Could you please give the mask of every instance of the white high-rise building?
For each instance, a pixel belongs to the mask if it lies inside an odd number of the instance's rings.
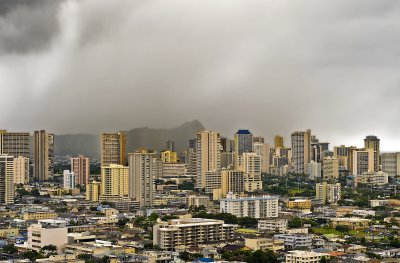
[[[76,180],[74,172],[72,172],[69,170],[64,170],[63,173],[63,180],[64,184],[63,185],[64,189],[68,190],[71,189],[75,189],[76,187]]]
[[[309,177],[309,179],[314,180],[318,178],[321,178],[321,163],[318,163],[314,161],[310,161],[312,162],[306,164],[306,168],[305,172]]]
[[[381,158],[382,171],[386,173],[388,173],[389,176],[392,177],[399,175],[400,175],[400,152],[394,152],[392,153],[382,153]]]
[[[152,152],[146,150],[142,150],[137,152],[128,154],[129,166],[129,197],[134,199],[140,203],[140,207],[150,207],[153,205],[154,193],[154,184],[156,169],[156,154]]]
[[[278,211],[279,207],[278,205],[279,197],[271,196],[262,196],[242,197],[238,197],[233,194],[228,194],[226,199],[220,199],[220,213],[229,213],[234,215],[238,217],[266,218],[273,218],[278,217]]]
[[[261,166],[262,162],[262,157],[259,155],[253,152],[244,152],[242,155],[242,165],[240,166],[245,175],[244,186],[245,187],[245,191],[250,192],[252,192],[262,190],[262,180],[261,176],[262,170]]]
[[[197,188],[206,188],[206,172],[209,171],[219,170],[221,167],[221,152],[220,137],[219,133],[211,131],[202,131],[197,133],[196,148],[196,159],[197,167],[196,171],[197,177]]]
[[[270,153],[270,149],[268,145],[268,144],[257,142],[256,141],[253,145],[254,152],[258,155],[261,156],[261,169],[262,173],[268,173],[269,171]]]

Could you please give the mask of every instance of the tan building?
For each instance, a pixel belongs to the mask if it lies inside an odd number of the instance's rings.
[[[196,168],[197,180],[197,188],[206,188],[206,172],[208,171],[219,170],[221,165],[221,152],[220,137],[219,133],[211,131],[202,131],[197,133],[196,146],[196,162],[197,170]]]
[[[374,164],[374,168],[373,171],[377,172],[379,171],[380,159],[380,140],[377,136],[369,135],[364,139],[364,149],[368,150],[369,149],[373,151],[374,155],[373,160]]]
[[[276,135],[274,138],[274,143],[275,149],[280,148],[284,148],[284,138],[282,136]]]
[[[359,218],[352,217],[348,218],[347,217],[345,218],[330,218],[330,224],[332,228],[334,228],[339,225],[348,226],[350,229],[355,230],[368,228],[371,221],[372,220]]]
[[[367,172],[373,172],[375,168],[374,167],[374,162],[375,154],[376,154],[373,149],[359,150],[361,149],[354,149],[356,150],[352,150],[352,167],[351,174],[354,175],[361,174]]]
[[[99,182],[93,181],[86,185],[86,200],[89,201],[97,202],[99,201],[100,191],[100,187],[101,183]]]
[[[246,238],[245,241],[245,246],[250,248],[255,251],[256,250],[271,250],[275,252],[277,251],[284,250],[284,240],[279,239],[259,238]]]
[[[261,167],[262,163],[262,157],[259,155],[253,152],[246,152],[242,154],[242,162],[241,169],[244,173],[244,187],[245,191],[249,192],[253,192],[262,190],[262,181],[261,177],[262,169]]]
[[[24,156],[20,156],[16,158],[15,157],[13,161],[14,177],[14,184],[25,184],[29,183],[29,158],[23,157]]]
[[[66,226],[65,227],[66,222],[64,221],[65,224],[62,224],[63,221],[51,220],[42,220],[37,224],[33,224],[28,227],[28,239],[27,246],[28,248],[39,252],[41,248],[48,245],[56,245],[59,254],[63,251],[64,247],[68,242],[68,230]]]
[[[330,255],[326,253],[311,252],[307,251],[299,250],[295,250],[293,251],[289,251],[286,253],[285,260],[286,263],[320,263],[322,258],[324,257],[329,260]]]
[[[308,130],[304,132],[303,131],[297,132],[292,133],[291,137],[292,145],[292,164],[294,168],[294,172],[297,173],[305,173],[306,166],[311,160],[310,152],[311,148],[311,130]]]
[[[22,215],[22,219],[25,220],[39,220],[52,219],[56,219],[58,215],[57,213],[51,211],[43,212],[38,211],[36,212],[24,212]]]
[[[153,203],[154,195],[154,184],[156,169],[156,154],[152,152],[145,150],[141,150],[143,151],[128,154],[129,162],[129,197],[139,202],[141,207],[151,207]]]
[[[5,130],[0,130],[0,154],[7,154],[14,157],[21,156],[27,158],[31,157],[30,156],[30,133],[24,132],[8,132]]]
[[[307,199],[298,199],[296,200],[288,201],[288,205],[287,203],[288,209],[295,209],[306,210],[310,210],[311,208],[312,203],[311,200]]]
[[[198,207],[202,206],[206,207],[206,208],[210,206],[211,202],[209,196],[208,196],[190,195],[186,197],[186,202],[188,207],[195,206],[193,207]]]
[[[0,237],[2,238],[17,237],[19,234],[19,229],[17,228],[4,228],[0,229]]]
[[[381,159],[382,171],[386,173],[388,173],[389,176],[392,177],[399,175],[400,175],[400,152],[395,152],[391,153],[382,153],[381,155]]]
[[[0,154],[0,204],[13,204],[14,202],[14,175],[13,162],[14,158],[13,157],[6,154]]]
[[[76,181],[76,185],[86,185],[89,183],[90,175],[90,165],[89,158],[82,156],[84,155],[79,155],[78,157],[72,158],[71,159],[71,170],[75,175]]]
[[[323,182],[321,183],[317,183],[316,186],[316,199],[317,199],[321,200],[323,204],[330,203],[337,203],[341,198],[341,185],[340,183],[332,184],[328,184],[327,182]]]
[[[35,131],[33,138],[33,152],[34,176],[35,180],[40,181],[46,181],[54,175],[54,134],[51,134],[43,130],[39,131]]]
[[[116,133],[101,133],[101,166],[108,166],[111,164],[116,164],[125,165],[127,164],[126,157],[126,132],[120,132]]]
[[[244,174],[242,171],[229,169],[222,169],[221,172],[221,188],[219,189],[214,189],[213,192],[213,199],[215,200],[219,200],[220,198],[227,197],[225,196],[229,193],[240,195],[243,195],[245,190],[244,187]]]
[[[323,174],[323,179],[326,180],[337,180],[339,177],[339,159],[335,157],[325,157],[323,160],[323,166],[322,164]]]
[[[161,161],[165,163],[176,163],[178,161],[177,152],[169,151],[162,151],[161,154]]]
[[[129,168],[126,166],[115,164],[110,165],[101,167],[101,173],[100,196],[100,201],[111,201],[118,200],[124,197],[128,197],[129,191],[128,192],[129,184]]]
[[[189,219],[173,219],[166,222],[158,222],[153,228],[153,244],[158,246],[163,250],[173,251],[177,246],[191,247],[200,245],[209,242],[221,242],[229,240],[234,237],[234,231],[237,227],[237,225],[232,225],[224,224],[224,221],[218,220],[199,218],[193,218]]]
[[[269,173],[270,159],[270,149],[268,144],[255,142],[253,145],[253,147],[254,153],[255,153],[261,157],[261,172],[264,173]]]
[[[214,190],[220,190],[221,188],[221,174],[220,170],[216,170],[212,171],[208,171],[205,173],[206,177],[206,182],[205,191],[208,195],[209,194],[213,193]]]

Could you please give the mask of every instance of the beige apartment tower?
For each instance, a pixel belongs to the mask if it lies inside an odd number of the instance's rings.
[[[197,133],[196,146],[196,161],[197,183],[197,188],[206,188],[206,172],[209,171],[219,170],[221,165],[221,152],[220,137],[219,133],[211,131],[202,131]]]
[[[5,154],[1,154],[0,157],[0,204],[13,204],[14,202],[14,184],[13,179],[14,175],[13,162],[13,156],[10,156]]]
[[[308,130],[304,132],[301,131],[292,133],[291,137],[292,147],[292,164],[294,168],[294,172],[297,173],[304,173],[306,165],[311,162],[310,161],[311,135],[311,130]]]
[[[86,185],[86,200],[88,201],[97,202],[99,201],[100,191],[100,187],[101,183],[96,181],[92,181]]]
[[[35,131],[33,138],[33,151],[34,177],[36,181],[46,181],[53,176],[54,172],[54,134],[51,134],[43,130],[39,131]]]
[[[14,157],[21,156],[28,158],[30,157],[30,133],[24,132],[8,132],[5,130],[0,130],[0,154],[7,154]]]
[[[127,137],[125,132],[120,132],[116,133],[101,133],[101,166],[108,166],[112,164],[116,164],[125,165],[127,164],[126,157],[126,139]]]
[[[369,135],[364,139],[364,149],[366,150],[370,149],[374,151],[374,171],[377,172],[379,171],[380,161],[380,140],[377,136]]]
[[[129,168],[125,166],[116,164],[112,164],[110,165],[101,167],[101,173],[100,196],[100,201],[117,201],[128,197],[129,175]]]
[[[77,156],[79,157],[71,158],[71,171],[74,172],[76,180],[76,185],[86,185],[89,183],[90,175],[90,163],[89,158],[86,157],[82,155]]]
[[[139,202],[140,207],[151,207],[153,203],[154,195],[154,182],[156,170],[156,154],[152,152],[145,150],[141,150],[143,151],[128,154],[129,164],[129,197]]]
[[[13,164],[14,174],[13,176],[14,184],[25,184],[29,183],[29,158],[23,157],[24,156],[20,156],[18,157],[13,159]]]

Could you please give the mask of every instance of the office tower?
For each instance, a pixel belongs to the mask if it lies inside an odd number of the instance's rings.
[[[221,168],[227,168],[234,165],[234,160],[235,156],[234,152],[221,152]]]
[[[364,150],[371,149],[374,151],[374,171],[377,172],[379,171],[380,159],[380,138],[379,140],[377,136],[369,135],[371,136],[367,136],[364,140]]]
[[[312,162],[306,164],[305,174],[308,175],[308,176],[310,180],[313,180],[321,178],[321,163],[318,163],[314,161],[310,161]]]
[[[382,171],[386,173],[388,173],[389,176],[392,177],[399,175],[400,175],[400,152],[395,152],[393,153],[382,153],[381,158]]]
[[[321,183],[317,183],[316,186],[316,199],[321,200],[323,204],[332,203],[337,203],[341,198],[341,185],[340,183],[332,184],[328,184],[327,182],[323,182]]]
[[[206,179],[205,174],[208,171],[219,170],[221,165],[221,154],[220,137],[219,133],[211,131],[202,131],[197,133],[196,148],[196,159],[197,167],[196,171],[197,177],[197,188],[205,188],[206,183]]]
[[[275,196],[260,196],[242,197],[238,197],[233,194],[228,194],[226,198],[220,200],[220,213],[229,213],[239,217],[263,218],[278,218],[278,213],[279,207],[278,205],[279,197]]]
[[[23,157],[24,156],[20,156],[16,158],[15,157],[13,161],[14,177],[14,184],[25,184],[29,183],[29,158]]]
[[[252,192],[262,190],[261,168],[262,158],[258,155],[259,154],[246,152],[242,154],[242,170],[244,173],[244,187],[245,191],[250,192]]]
[[[71,189],[75,189],[76,187],[76,180],[74,172],[69,170],[64,170],[63,173],[63,185],[64,189],[68,190]]]
[[[207,171],[205,177],[206,175],[206,182],[205,191],[207,194],[211,194],[215,191],[213,190],[219,190],[221,187],[221,172],[218,170],[215,170],[211,171]]]
[[[322,171],[323,169],[323,179],[326,180],[337,180],[339,177],[339,159],[336,157],[325,157],[323,160]]]
[[[306,164],[310,162],[310,157],[311,135],[311,130],[307,130],[306,132],[301,132],[303,131],[292,133],[291,137],[292,147],[292,163],[294,170],[295,173],[304,173]]]
[[[13,204],[14,202],[14,184],[13,179],[14,175],[13,162],[13,156],[10,156],[6,154],[1,154],[0,157],[0,204]]]
[[[86,200],[88,201],[97,202],[99,201],[100,191],[100,187],[101,183],[96,181],[92,181],[86,185]]]
[[[256,143],[260,143],[264,144],[264,137],[260,136],[254,136],[253,139],[253,144]]]
[[[129,193],[129,167],[117,164],[111,164],[108,166],[102,166],[101,169],[100,200],[102,201],[117,201],[128,197]]]
[[[375,151],[372,149],[369,149],[365,150],[353,150],[352,153],[352,165],[351,174],[354,175],[359,175],[366,172],[374,172],[375,158]]]
[[[274,138],[274,143],[275,149],[280,148],[284,148],[284,138],[282,136],[276,135]]]
[[[156,154],[152,152],[145,150],[141,150],[143,151],[128,154],[129,164],[129,197],[136,200],[140,205],[140,207],[150,207],[153,205],[154,187],[155,172],[156,158]]]
[[[255,153],[261,157],[261,169],[262,173],[269,173],[270,159],[270,150],[268,144],[255,142],[253,145],[253,149]]]
[[[161,154],[161,161],[165,163],[166,162],[170,163],[171,162],[176,162],[178,161],[177,154],[176,152],[167,150],[168,151],[162,151]]]
[[[230,139],[229,139],[225,137],[221,137],[220,140],[220,144],[222,148],[221,149],[222,152],[231,152],[230,145]]]
[[[8,154],[8,155],[16,157],[20,156],[28,158],[30,157],[30,133],[22,132],[8,132],[5,130],[0,130],[0,154]]]
[[[39,131],[35,131],[33,138],[33,145],[34,151],[33,149],[34,169],[34,177],[36,181],[46,181],[53,176],[54,172],[54,134],[51,134],[43,130]]]
[[[168,140],[166,143],[166,147],[165,149],[166,151],[175,152],[175,144],[173,140]]]
[[[252,133],[248,130],[238,130],[238,132],[234,134],[235,152],[235,168],[238,168],[241,164],[241,157],[244,152],[253,152],[253,137]]]
[[[85,185],[89,183],[90,175],[90,165],[89,158],[86,157],[82,155],[77,156],[79,157],[71,158],[71,171],[73,171],[75,175],[76,181],[76,185]]]
[[[126,165],[126,132],[119,132],[117,133],[105,133],[101,134],[101,166],[108,166],[111,164],[115,164]]]

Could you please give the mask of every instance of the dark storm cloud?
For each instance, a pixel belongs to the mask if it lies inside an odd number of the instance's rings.
[[[320,139],[334,143],[361,144],[364,135],[375,134],[381,137],[384,149],[400,149],[400,138],[397,134],[400,109],[397,102],[400,97],[400,76],[398,72],[400,64],[400,2],[396,0],[288,1],[253,1],[243,0],[199,1],[175,0],[167,1],[87,0],[77,1],[68,0],[60,2],[35,1],[35,6],[20,5],[1,16],[0,25],[15,25],[13,34],[0,34],[0,86],[8,97],[0,116],[0,122],[10,129],[31,129],[45,128],[59,133],[125,129],[142,126],[161,127],[172,127],[193,119],[200,119],[207,128],[220,131],[230,137],[237,128],[248,128],[271,141],[275,134],[289,135],[293,130],[311,128]],[[11,43],[17,39],[23,39],[22,47]],[[46,33],[40,34],[30,34],[35,30]],[[23,28],[26,20],[30,29]]]
[[[36,51],[47,48],[49,47],[51,39],[57,32],[58,28],[57,13],[58,8],[61,1],[57,0],[2,0],[0,3],[0,54],[3,53],[12,52],[23,53]]]

